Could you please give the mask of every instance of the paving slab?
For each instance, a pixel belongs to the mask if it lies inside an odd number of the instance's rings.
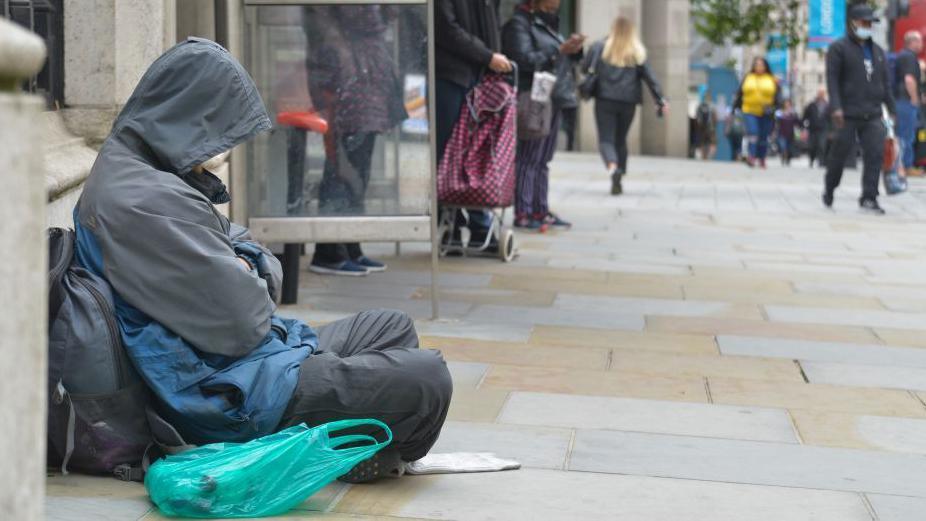
[[[804,361],[846,363],[865,365],[884,365],[889,366],[926,369],[926,350],[919,348],[897,347],[874,344],[861,344],[830,342],[818,342],[799,340],[725,335],[716,337],[722,355],[731,355],[784,358]]]
[[[504,389],[489,389],[483,388],[475,389],[465,388],[454,389],[447,420],[490,423],[495,421],[509,395],[509,391]]]
[[[498,323],[511,324],[576,326],[605,329],[622,329],[638,331],[642,330],[644,326],[644,317],[639,314],[625,314],[605,310],[536,308],[526,307],[485,305],[476,307],[466,315],[466,321],[474,323]]]
[[[500,423],[591,429],[600,429],[672,434],[789,443],[799,443],[787,412],[781,409],[746,407],[666,401],[545,393],[513,392],[498,418]]]
[[[571,346],[598,347],[629,350],[697,354],[714,354],[718,352],[713,336],[707,335],[661,333],[647,331],[642,332],[559,326],[536,325],[529,341],[536,344],[546,344]]]
[[[920,400],[907,392],[898,390],[850,387],[816,384],[797,384],[786,382],[777,382],[716,378],[707,378],[713,402],[729,404],[845,412],[860,414],[921,418],[926,417],[926,408]]]
[[[569,463],[570,470],[689,479],[854,492],[865,492],[926,497],[926,456],[774,443],[596,430],[578,430]]]
[[[531,335],[533,327],[529,324],[493,323],[488,323],[446,319],[437,320],[416,320],[415,325],[420,336],[437,336],[467,338],[481,340],[516,342],[527,342]]]
[[[865,415],[855,415],[846,413],[800,410],[790,410],[791,414],[803,441],[808,444],[852,448],[859,448],[916,454],[926,454],[926,420],[920,419]]]
[[[532,469],[518,471],[472,475],[418,477],[397,480],[372,487],[353,487],[338,506],[336,511],[359,514],[387,511],[398,516],[479,521],[515,520],[573,521],[579,519],[606,519],[618,521],[743,521],[745,515],[752,521],[872,521],[859,495],[850,493],[645,477]]]
[[[594,296],[565,293],[561,293],[555,298],[554,307],[562,309],[575,310],[607,310],[615,312],[638,315],[683,316],[697,317],[721,315],[729,311],[732,307],[730,303],[689,300],[653,299],[642,298]]]
[[[804,323],[892,328],[916,330],[926,330],[926,313],[907,313],[890,311],[868,310],[852,310],[800,307],[778,306],[765,306],[770,321],[779,322]]]
[[[713,356],[622,350],[614,350],[611,359],[610,369],[617,371],[662,376],[693,377],[724,377],[757,380],[789,381],[799,383],[804,381],[800,369],[793,361],[768,358],[755,358],[735,356]]]
[[[515,365],[519,364],[582,369],[596,369],[603,370],[607,368],[611,357],[611,350],[605,348],[569,347],[483,341],[445,337],[424,337],[421,345],[439,349],[447,360],[473,362],[480,362]],[[569,353],[564,353],[565,348]]]
[[[905,329],[879,328],[874,328],[872,332],[877,336],[878,340],[888,345],[911,346],[922,348],[926,348],[926,336],[922,331],[918,331]]]
[[[926,499],[910,497],[881,495],[877,494],[865,494],[868,500],[877,516],[877,521],[915,521],[923,518],[926,508]]]
[[[837,385],[861,387],[869,387],[926,391],[926,368],[876,365],[845,364],[826,362],[801,362],[801,366],[810,382]]]
[[[430,452],[435,453],[460,452],[491,452],[503,458],[518,461],[525,467],[555,469],[563,469],[572,438],[573,433],[571,428],[554,428],[538,426],[504,425],[499,424],[450,421],[446,423],[437,442]]]
[[[699,378],[670,378],[601,371],[574,370],[558,368],[493,365],[483,383],[483,388],[606,396],[620,396],[694,402],[707,402],[704,380]]]
[[[773,323],[768,321],[727,318],[665,317],[652,316],[646,318],[646,332],[712,335],[730,335],[791,338],[808,340],[865,343],[876,343],[880,340],[871,329],[859,327],[827,325],[787,323]]]
[[[624,280],[619,283],[612,282],[604,283],[599,280],[573,280],[525,276],[519,275],[497,275],[492,279],[491,287],[500,289],[549,292],[554,293],[566,292],[582,294],[603,295],[617,295],[664,298],[683,298],[680,286],[674,280],[666,281],[655,281],[650,279]]]
[[[478,387],[488,370],[489,366],[488,364],[472,362],[448,361],[446,363],[452,377],[454,389],[457,389],[465,387],[474,389]]]

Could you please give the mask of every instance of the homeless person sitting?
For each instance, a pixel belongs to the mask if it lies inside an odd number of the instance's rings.
[[[341,478],[355,483],[402,472],[405,463],[424,457],[439,435],[449,406],[452,385],[448,369],[438,351],[421,350],[412,320],[400,311],[369,311],[319,328],[317,333],[306,324],[274,315],[281,279],[280,264],[269,251],[250,239],[247,230],[230,222],[213,207],[230,199],[221,181],[200,165],[272,126],[252,78],[224,48],[210,41],[192,38],[167,51],[150,66],[123,109],[101,149],[74,212],[77,263],[109,281],[115,296],[117,317],[127,353],[155,397],[157,413],[173,424],[188,443],[249,440],[304,422],[312,426],[340,419],[375,418],[387,423],[395,436],[392,445]]]

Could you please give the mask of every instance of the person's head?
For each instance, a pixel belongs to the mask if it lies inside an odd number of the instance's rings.
[[[910,30],[904,34],[904,47],[919,56],[923,49],[923,39],[921,33],[916,30]]]
[[[848,14],[849,22],[849,27],[854,37],[860,40],[869,40],[872,36],[872,29],[873,23],[880,21],[874,14],[874,10],[868,5],[864,3],[859,3],[850,7]]]
[[[784,99],[782,106],[785,111],[791,110],[792,108],[792,103],[790,99],[786,99],[785,101]]]
[[[754,58],[751,67],[750,72],[757,75],[770,74],[770,68],[768,62],[764,57],[759,56]]]
[[[613,21],[611,32],[605,43],[603,55],[606,61],[612,65],[620,67],[644,64],[646,57],[646,50],[638,36],[635,24],[628,17],[620,16]]]
[[[547,13],[558,13],[561,4],[561,0],[529,0],[532,9],[541,11]]]
[[[816,97],[817,101],[825,101],[825,100],[827,96],[827,92],[825,87],[820,87],[817,92]]]

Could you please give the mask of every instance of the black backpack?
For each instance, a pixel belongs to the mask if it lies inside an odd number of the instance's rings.
[[[115,474],[123,479],[133,479],[132,475],[125,475],[128,468],[139,467],[152,440],[146,412],[149,401],[149,391],[135,370],[125,351],[114,311],[112,292],[108,282],[73,263],[75,232],[52,227],[48,233],[49,244],[48,431],[48,466],[61,466],[63,474],[70,468],[92,473]]]

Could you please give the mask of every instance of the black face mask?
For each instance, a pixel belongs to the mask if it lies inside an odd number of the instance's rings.
[[[202,173],[189,172],[181,177],[185,182],[207,197],[213,204],[224,204],[230,202],[231,198],[227,188],[217,176],[207,170],[203,169]]]
[[[554,30],[558,30],[559,21],[559,17],[557,13],[551,13],[539,10],[537,10],[536,14],[543,22]]]

